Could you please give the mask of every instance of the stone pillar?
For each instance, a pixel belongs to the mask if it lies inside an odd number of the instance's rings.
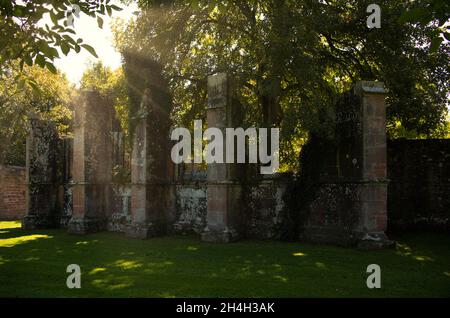
[[[207,173],[207,225],[202,235],[202,240],[210,242],[229,242],[238,239],[239,198],[240,198],[241,187],[238,183],[234,182],[236,169],[235,164],[217,163],[208,164]],[[208,77],[208,95],[207,126],[221,129],[224,139],[224,144],[226,139],[226,127],[234,127],[232,103],[231,93],[232,89],[230,78],[225,73],[221,73]],[[226,156],[226,151],[224,148],[224,161]]]
[[[38,118],[36,115],[31,115],[29,120],[30,126],[30,132],[27,138],[26,167],[26,180],[27,184],[26,197],[26,207],[27,213],[22,222],[22,227],[25,229],[45,228],[58,227],[59,223],[60,211],[58,196],[59,184],[58,158],[59,144],[59,139],[55,123]]]
[[[66,229],[68,228],[68,224],[72,216],[73,207],[72,204],[72,190],[73,180],[72,176],[73,151],[73,138],[66,138],[62,140],[62,184],[60,187],[61,191],[60,196],[62,196],[60,200],[62,207],[60,223],[60,227]]]
[[[111,106],[97,91],[83,91],[75,108],[74,136],[73,147],[73,214],[68,226],[68,233],[83,234],[105,230],[106,226],[107,209],[110,195],[110,186],[112,179],[111,154],[111,119],[113,110]]]
[[[383,83],[376,82],[360,81],[355,87],[355,94],[361,99],[362,157],[361,171],[362,177],[362,181],[359,185],[359,205],[360,209],[358,223],[354,229],[359,239],[358,246],[362,248],[372,248],[383,247],[393,243],[387,239],[385,232],[387,225],[387,197],[386,146],[386,106],[385,101],[386,91]]]
[[[154,96],[157,92],[147,88],[144,93],[140,108],[135,117],[136,123],[133,146],[131,165],[132,190],[131,195],[131,223],[126,229],[126,237],[144,239],[165,234],[168,230],[172,211],[171,203],[172,199],[171,192],[173,187],[170,181],[168,160],[170,152],[169,145],[169,131],[170,127],[169,110],[164,108]]]

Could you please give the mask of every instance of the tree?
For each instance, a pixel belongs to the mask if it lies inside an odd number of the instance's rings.
[[[92,65],[82,76],[80,89],[90,89],[95,90],[101,94],[106,99],[110,100],[111,104],[114,108],[117,119],[119,122],[122,130],[128,137],[129,127],[129,99],[127,87],[123,70],[121,67],[113,71],[110,67],[106,67],[100,62],[99,62]]]
[[[401,2],[384,0],[378,2],[382,9],[382,29],[369,29],[366,25],[368,0],[296,1],[292,0],[206,1],[179,1],[138,1],[143,10],[137,20],[129,24],[126,29],[116,29],[116,42],[123,51],[136,50],[165,65],[165,75],[169,79],[175,102],[174,120],[188,126],[193,118],[204,116],[206,75],[218,72],[228,72],[235,75],[240,90],[238,97],[248,125],[265,126],[281,126],[281,155],[285,162],[298,157],[291,151],[299,147],[309,131],[331,132],[332,109],[338,95],[358,80],[383,80],[389,89],[388,132],[392,135],[399,121],[406,130],[414,130],[420,134],[430,135],[444,125],[448,90],[449,70],[449,46],[446,42],[433,51],[429,34],[438,28],[434,24],[418,25],[400,19],[406,8]],[[413,2],[410,7],[420,6],[420,2]]]
[[[65,55],[72,51],[79,52],[83,48],[96,56],[95,50],[89,45],[83,42],[83,39],[75,38],[75,32],[71,21],[81,12],[97,19],[98,24],[101,28],[103,23],[102,16],[106,14],[112,15],[113,11],[121,10],[119,6],[108,4],[111,1],[99,0],[0,0],[0,27],[2,34],[0,41],[0,72],[4,72],[14,60],[18,60],[20,68],[25,64],[29,66],[36,64],[49,70],[53,73],[57,73],[53,63],[54,59],[59,57],[59,50]],[[52,25],[42,23],[42,19],[47,15],[51,18]]]
[[[450,17],[450,2],[443,0],[427,0],[425,1],[418,1],[408,10],[403,13],[400,18],[401,21],[415,23],[422,26],[426,26],[431,23],[435,25],[436,27],[430,30],[428,34],[431,40],[431,48],[434,53],[445,40],[450,41],[450,25],[449,21]]]
[[[30,112],[35,113],[44,119],[51,120],[55,122],[61,136],[66,135],[70,135],[70,123],[72,115],[70,103],[74,90],[65,77],[59,73],[54,74],[37,66],[29,67],[26,65],[22,71],[17,63],[13,63],[11,69],[0,78],[0,164],[25,165],[25,157],[26,155],[25,146],[28,127],[28,116]],[[33,79],[36,84],[34,88],[28,86],[22,81],[16,81],[18,75],[23,75]]]
[[[123,163],[113,167],[113,180],[117,183],[124,183],[131,182],[131,152],[132,144],[130,139],[129,118],[129,113],[130,107],[129,103],[128,88],[125,81],[124,70],[120,68],[113,70],[100,62],[92,65],[83,75],[81,82],[81,90],[93,90],[99,93],[114,110],[115,118],[112,122],[118,126],[114,126],[114,131],[121,131],[124,138],[116,141],[123,142]]]

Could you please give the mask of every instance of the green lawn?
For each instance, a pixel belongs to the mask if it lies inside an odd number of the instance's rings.
[[[329,246],[297,243],[244,241],[225,245],[204,243],[194,237],[165,237],[142,241],[127,239],[120,234],[102,233],[85,236],[72,236],[61,230],[21,231],[19,222],[0,222],[0,297],[9,297],[434,297],[439,296],[450,297],[450,236],[436,235],[405,236],[400,238],[396,249],[377,251],[362,251]],[[370,290],[366,287],[366,266],[373,263],[380,264],[382,271],[382,289]],[[72,263],[81,265],[82,275],[82,289],[71,289],[66,288],[66,267]]]

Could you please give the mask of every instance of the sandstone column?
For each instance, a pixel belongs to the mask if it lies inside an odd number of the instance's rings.
[[[112,178],[111,155],[111,125],[112,107],[97,91],[83,91],[75,110],[73,157],[73,214],[68,226],[69,233],[80,234],[105,230],[110,188]]]
[[[359,219],[355,231],[359,237],[359,247],[365,248],[382,247],[392,243],[385,234],[387,223],[387,191],[386,152],[386,106],[385,101],[386,91],[383,83],[376,82],[360,81],[355,87],[355,94],[361,99],[362,151],[362,163],[361,168],[362,178],[359,188],[359,208],[360,206]]]
[[[202,235],[202,240],[212,242],[229,242],[238,239],[238,227],[240,188],[239,184],[235,183],[235,164],[217,163],[209,163],[207,170],[207,225]],[[220,129],[223,135],[225,144],[227,127],[234,128],[231,92],[232,90],[230,78],[225,73],[221,73],[208,77],[208,99],[207,120],[208,128],[212,127]],[[224,148],[224,161],[226,156],[226,152]]]
[[[155,96],[157,87],[153,87],[153,92],[149,87],[145,90],[139,110],[135,116],[136,126],[134,137],[131,167],[132,190],[131,195],[131,215],[132,221],[125,231],[127,237],[144,239],[165,234],[167,232],[171,214],[172,186],[169,174],[169,131],[170,127],[169,110],[160,104]]]
[[[62,141],[62,150],[61,154],[62,166],[62,184],[60,187],[62,193],[60,195],[60,200],[62,207],[60,223],[61,228],[68,229],[68,224],[72,216],[72,187],[73,181],[72,177],[73,169],[72,171],[73,155],[73,138],[63,138]]]
[[[30,125],[30,132],[27,138],[26,168],[26,180],[27,184],[26,197],[26,203],[27,215],[23,218],[22,227],[25,229],[30,229],[56,227],[59,225],[60,209],[58,199],[59,176],[58,163],[59,139],[55,123],[41,119],[36,115],[32,114],[29,121]]]

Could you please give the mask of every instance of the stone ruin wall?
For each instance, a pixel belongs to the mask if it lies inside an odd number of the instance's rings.
[[[271,239],[280,238],[280,228],[286,221],[286,193],[292,190],[288,186],[294,179],[289,176],[277,175],[261,178],[255,183],[244,185],[236,178],[237,168],[230,164],[209,164],[206,170],[184,169],[180,166],[176,167],[170,162],[168,111],[162,111],[145,92],[138,117],[131,163],[131,182],[117,182],[113,178],[113,166],[125,164],[120,155],[123,151],[121,132],[114,128],[114,116],[107,101],[91,92],[84,92],[81,96],[75,122],[75,138],[71,140],[59,140],[51,123],[32,118],[32,129],[28,142],[27,213],[23,222],[23,228],[56,227],[68,228],[70,233],[81,234],[105,230],[123,232],[129,237],[142,238],[175,233],[195,233],[201,235],[204,241],[227,242],[242,238]],[[353,93],[360,102],[355,114],[337,114],[340,137],[336,147],[330,149],[338,163],[323,161],[322,165],[334,171],[318,181],[314,195],[303,209],[307,216],[302,225],[300,237],[311,241],[353,245],[358,242],[381,247],[389,243],[385,235],[387,222],[386,205],[387,200],[385,115],[384,92],[381,84],[370,82],[360,82]],[[208,84],[214,86],[207,111],[208,125],[221,128],[239,126],[232,114],[230,94],[231,88],[227,75],[209,77]],[[168,143],[160,143],[165,134]],[[155,138],[153,133],[156,129],[159,135]],[[349,131],[357,132],[346,136]]]
[[[388,176],[389,180],[388,191],[388,227],[393,230],[426,230],[450,232],[450,139],[438,139],[416,140],[397,139],[388,142],[387,154],[388,162]]]

